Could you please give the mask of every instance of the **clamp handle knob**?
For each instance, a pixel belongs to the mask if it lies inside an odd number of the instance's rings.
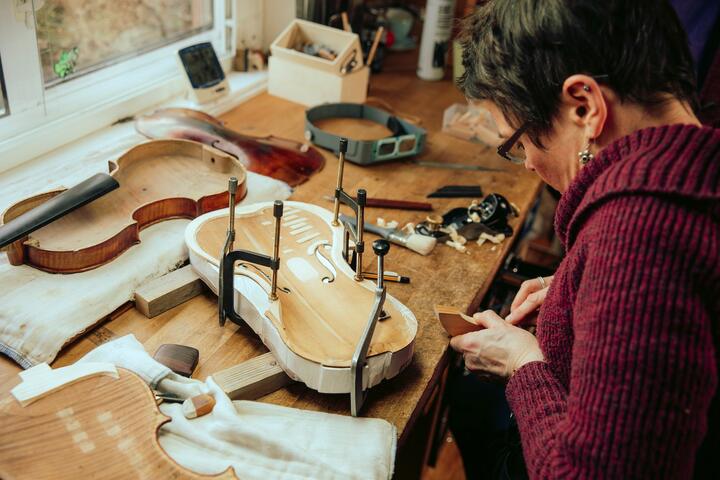
[[[273,206],[273,216],[276,218],[281,218],[283,214],[283,202],[279,200],[275,200]]]
[[[389,252],[390,246],[389,242],[383,239],[378,239],[373,242],[372,247],[375,254],[379,257],[383,257]]]
[[[367,193],[365,189],[358,189],[357,192],[357,204],[360,206],[366,206],[367,198]]]
[[[345,154],[347,151],[348,143],[348,139],[346,138],[341,138],[339,141],[339,152]]]

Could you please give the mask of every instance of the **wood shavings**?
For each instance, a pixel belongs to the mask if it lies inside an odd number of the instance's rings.
[[[473,212],[469,214],[471,219],[474,223],[480,223],[481,221],[481,217],[475,212]]]
[[[415,233],[415,224],[411,222],[408,222],[410,223],[406,223],[402,228],[402,231],[407,234],[411,234]]]
[[[377,226],[385,228],[394,229],[396,229],[399,223],[396,221],[387,221],[383,218],[382,217],[378,217],[376,221]]]
[[[465,245],[467,243],[467,239],[461,235],[459,235],[455,229],[451,229],[449,233],[450,237],[453,242],[461,245]]]
[[[456,242],[449,240],[444,243],[447,245],[462,253],[466,253],[469,254],[467,247],[457,242]]]
[[[480,247],[486,240],[496,245],[501,243],[506,238],[504,234],[500,233],[496,235],[491,235],[484,232],[480,234],[477,243]]]

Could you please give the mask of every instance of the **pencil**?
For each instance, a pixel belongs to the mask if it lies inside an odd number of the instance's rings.
[[[410,278],[408,277],[402,276],[393,272],[385,273],[383,277],[384,281],[394,282],[399,283],[410,283]],[[377,273],[363,273],[363,277],[370,279],[377,279],[378,276]]]

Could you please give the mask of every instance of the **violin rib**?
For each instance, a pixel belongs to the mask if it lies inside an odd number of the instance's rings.
[[[281,180],[294,187],[304,182],[313,174],[323,167],[325,160],[321,153],[315,148],[292,140],[278,138],[273,136],[261,137],[248,136],[227,128],[217,119],[203,112],[181,108],[168,108],[158,110],[150,114],[139,116],[135,122],[136,131],[147,137],[155,139],[164,138],[186,139],[200,142],[226,152],[236,157],[250,171]]]
[[[342,257],[343,228],[331,226],[332,213],[318,206],[297,202],[285,202],[285,217],[282,222],[280,240],[280,268],[278,272],[278,300],[273,302],[268,299],[270,268],[236,266],[234,279],[236,310],[273,353],[284,370],[292,377],[323,393],[348,393],[351,389],[351,359],[367,324],[375,297],[375,283],[368,280],[356,282],[353,271]],[[368,354],[367,389],[396,375],[408,365],[412,357],[418,322],[409,309],[389,294],[384,308],[389,317],[377,324]],[[218,291],[218,260],[228,227],[228,210],[218,210],[192,220],[185,233],[192,267],[211,289]],[[236,232],[235,247],[264,254],[272,253],[274,230],[272,203],[266,202],[236,208]]]
[[[185,140],[157,140],[135,146],[124,154],[115,162],[110,162],[110,175],[121,185],[117,189],[35,231],[10,245],[8,255],[11,264],[18,265],[25,263],[36,268],[53,273],[73,273],[91,270],[111,261],[132,246],[140,242],[139,232],[148,226],[172,218],[192,219],[207,212],[226,207],[229,201],[226,189],[228,177],[235,176],[239,179],[238,202],[247,194],[245,169],[237,159],[226,153],[199,143]],[[64,191],[57,190],[28,198],[13,205],[2,214],[2,223],[6,223]]]

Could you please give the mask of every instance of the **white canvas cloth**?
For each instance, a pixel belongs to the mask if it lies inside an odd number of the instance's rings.
[[[51,363],[62,347],[132,298],[137,287],[180,267],[189,257],[184,241],[184,232],[189,220],[169,220],[149,227],[140,233],[141,243],[132,247],[108,264],[86,272],[65,275],[47,273],[25,265],[11,266],[5,253],[0,252],[0,351],[25,368],[44,362]],[[249,172],[246,181],[248,192],[241,205],[277,199],[286,200],[292,192],[287,183]]]
[[[238,478],[254,480],[339,479],[387,479],[392,476],[396,444],[396,428],[382,419],[357,418],[317,412],[313,412],[250,401],[231,401],[209,376],[204,382],[179,376],[151,358],[133,335],[128,335],[100,346],[83,357],[80,362],[107,362],[134,372],[154,388],[165,393],[173,393],[183,398],[206,392],[214,396],[216,404],[212,412],[200,418],[188,419],[183,415],[180,404],[162,403],[159,409],[173,420],[162,426],[159,433],[159,441],[164,450],[179,464],[198,473],[217,474],[232,466]]]

